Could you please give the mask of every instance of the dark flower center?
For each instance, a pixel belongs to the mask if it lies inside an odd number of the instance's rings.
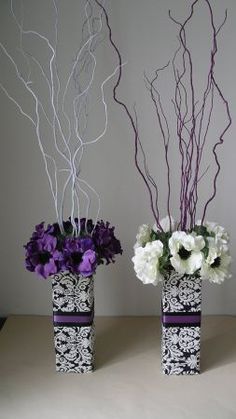
[[[220,266],[221,262],[221,258],[219,257],[217,257],[211,265],[212,268],[216,268]]]
[[[77,265],[78,264],[80,264],[82,257],[81,253],[77,252],[73,252],[72,254],[71,252],[71,258],[73,263]]]
[[[43,252],[39,254],[39,263],[43,265],[44,265],[49,262],[51,255],[49,252]]]
[[[191,253],[192,252],[187,250],[183,247],[182,246],[178,253],[181,258],[181,259],[186,260],[190,257]]]

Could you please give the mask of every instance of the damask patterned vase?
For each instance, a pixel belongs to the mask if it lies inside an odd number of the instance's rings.
[[[196,374],[200,372],[200,336],[201,314],[201,279],[197,277],[188,275],[181,275],[174,272],[164,279],[162,295],[162,366],[164,374]]]
[[[66,372],[85,373],[93,371],[94,367],[94,281],[92,277],[84,278],[78,275],[63,272],[53,276],[52,282],[53,317],[54,333],[54,337],[56,356],[56,370],[60,372]]]

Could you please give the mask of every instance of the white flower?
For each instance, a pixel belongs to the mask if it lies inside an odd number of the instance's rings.
[[[169,232],[170,230],[172,231],[176,230],[177,224],[175,220],[174,220],[172,216],[167,216],[161,220],[160,223],[161,226],[164,232]],[[155,232],[159,230],[156,225],[155,223],[153,226],[153,229]]]
[[[228,250],[229,235],[225,229],[221,226],[218,224],[214,222],[210,222],[206,221],[205,223],[204,221],[204,226],[205,226],[209,234],[213,234],[212,233],[215,235],[216,239],[220,239],[225,248],[225,251]],[[197,225],[201,225],[201,221],[199,219],[197,222]]]
[[[171,255],[170,261],[172,265],[177,272],[181,274],[194,274],[199,268],[200,270],[203,260],[203,254],[201,251],[205,246],[205,242],[202,236],[197,236],[194,234],[188,234],[182,231],[175,231],[169,240],[169,247]]]
[[[229,273],[229,267],[231,262],[231,258],[228,252],[225,247],[224,239],[222,240],[218,238],[209,237],[208,239],[209,247],[209,251],[208,256],[202,265],[200,272],[202,279],[207,279],[211,282],[220,284],[227,278],[231,276]]]
[[[147,243],[151,240],[150,235],[151,237],[151,229],[149,225],[144,224],[139,227],[138,233],[136,237],[136,242],[134,246],[134,250],[135,249],[141,246],[142,247],[146,245],[146,243]]]
[[[161,241],[157,240],[147,243],[145,247],[137,247],[135,250],[135,254],[132,260],[134,264],[134,269],[138,278],[145,284],[152,283],[150,284],[157,285],[158,282],[163,280],[163,276],[161,274],[159,270],[159,259],[163,253],[163,245]]]

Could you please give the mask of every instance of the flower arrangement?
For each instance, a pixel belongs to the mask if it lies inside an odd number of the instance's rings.
[[[204,280],[208,278],[210,282],[221,284],[226,278],[230,277],[229,270],[231,259],[229,252],[229,236],[224,228],[215,223],[207,222],[203,225],[199,221],[190,231],[177,231],[177,223],[171,218],[167,217],[160,221],[162,231],[154,225],[153,228],[145,224],[140,227],[136,239],[137,241],[134,247],[135,251],[135,255],[132,259],[137,277],[145,284],[149,283],[156,285],[164,279],[165,275],[169,275],[173,270],[180,274],[187,275],[194,275]]]
[[[144,75],[145,82],[154,110],[154,117],[158,127],[164,150],[163,158],[166,165],[167,217],[161,221],[160,212],[160,191],[159,186],[149,169],[146,155],[141,139],[138,116],[136,106],[131,110],[125,102],[118,97],[117,90],[122,77],[122,60],[120,52],[113,39],[111,28],[106,10],[103,9],[109,31],[110,41],[118,57],[120,65],[119,78],[113,90],[114,101],[121,106],[127,116],[134,134],[134,156],[136,168],[144,183],[149,197],[150,207],[155,224],[153,228],[147,225],[142,225],[139,229],[135,246],[135,254],[132,259],[137,277],[144,283],[151,283],[155,285],[164,278],[166,274],[175,271],[180,274],[191,275],[219,283],[230,276],[228,272],[231,258],[229,254],[229,236],[223,228],[217,224],[206,221],[207,209],[217,195],[217,182],[221,167],[217,149],[224,143],[224,137],[232,123],[229,105],[217,80],[215,74],[216,57],[218,50],[218,37],[227,19],[227,9],[221,24],[217,25],[214,19],[213,9],[209,0],[194,0],[189,7],[190,11],[186,19],[182,22],[178,20],[169,12],[169,18],[178,27],[177,38],[179,44],[171,60],[164,66],[156,69],[151,77]],[[209,43],[210,47],[206,69],[204,89],[200,89],[197,83],[197,76],[199,69],[199,61],[195,62],[194,53],[191,49],[191,43],[188,38],[190,25],[197,7],[205,7],[206,13],[209,17]],[[177,144],[179,155],[180,184],[179,197],[179,223],[175,222],[171,216],[172,182],[173,170],[176,178],[176,166],[174,169],[169,155],[171,140]],[[173,136],[167,110],[164,105],[159,83],[162,73],[170,70],[174,88],[170,103],[175,127]],[[209,196],[199,206],[200,190],[200,184],[211,167],[212,186],[208,188]],[[218,116],[214,113],[216,106],[221,106],[225,120],[222,127],[218,126],[216,135],[216,121]],[[204,153],[207,143],[211,143],[213,137],[214,139],[209,158],[209,166],[205,166],[203,160]],[[204,208],[199,215],[199,207]],[[215,121],[213,126],[213,116],[215,116]]]
[[[120,63],[109,73],[108,66],[99,65],[104,56],[103,44],[106,34],[103,15],[103,6],[96,0],[85,0],[83,14],[79,2],[73,5],[80,10],[76,20],[76,25],[81,27],[81,37],[70,63],[62,61],[60,39],[64,39],[58,30],[63,28],[60,23],[61,11],[56,0],[47,5],[47,1],[40,10],[43,16],[50,8],[52,19],[48,28],[43,27],[42,31],[29,27],[24,18],[24,1],[19,9],[13,0],[10,0],[10,15],[16,27],[16,35],[20,35],[13,49],[0,42],[0,50],[10,71],[14,72],[16,80],[31,99],[34,106],[27,107],[20,96],[18,100],[4,84],[9,85],[0,79],[0,88],[23,116],[27,118],[34,128],[49,184],[55,215],[55,223],[46,227],[44,222],[37,225],[29,241],[25,246],[25,263],[28,270],[45,279],[51,276],[52,290],[54,337],[56,360],[56,370],[62,372],[86,373],[94,370],[94,344],[95,332],[94,315],[95,311],[94,280],[93,276],[100,264],[114,262],[117,254],[122,253],[120,242],[115,236],[114,229],[109,222],[100,221],[101,199],[99,192],[83,177],[83,158],[85,153],[89,153],[91,146],[100,142],[107,132],[108,120],[108,108],[106,96],[107,85],[117,74]],[[63,20],[70,22],[70,18]],[[104,117],[97,118],[98,114]]]
[[[114,237],[114,227],[110,227],[108,222],[99,221],[101,206],[101,196],[83,177],[82,163],[84,154],[90,146],[101,141],[107,132],[108,114],[105,90],[109,81],[113,79],[118,71],[119,65],[109,74],[106,67],[98,82],[96,75],[98,63],[101,58],[100,46],[104,37],[103,9],[97,1],[85,1],[81,24],[81,39],[77,50],[65,74],[65,81],[61,82],[63,68],[58,56],[59,44],[59,24],[60,12],[58,2],[52,1],[53,20],[48,29],[50,33],[27,29],[22,5],[22,17],[13,1],[11,0],[9,13],[19,33],[20,43],[17,52],[25,65],[25,71],[21,70],[22,63],[18,64],[13,52],[0,41],[0,49],[8,64],[15,73],[16,79],[33,100],[34,108],[28,114],[24,109],[24,104],[17,100],[0,81],[0,88],[23,116],[27,118],[33,126],[43,160],[53,202],[56,223],[45,228],[43,223],[39,224],[26,247],[26,268],[44,278],[65,270],[87,277],[95,273],[96,267],[105,261],[110,264],[115,254],[122,252],[119,241]],[[96,129],[91,136],[90,124],[98,109],[103,109],[103,118],[96,125]],[[47,51],[47,59],[43,61],[36,43],[42,43]],[[32,41],[32,52],[28,52],[25,44],[26,38]],[[92,91],[101,92],[95,105]],[[90,218],[95,219],[94,224]],[[68,217],[68,221],[64,221]]]
[[[73,224],[76,225],[77,235],[73,235],[73,226],[71,220],[63,222],[64,233],[62,234],[58,224],[48,225],[46,229],[43,222],[37,225],[29,242],[24,246],[26,250],[25,259],[26,268],[30,271],[35,273],[45,280],[48,276],[56,274],[60,272],[68,271],[73,274],[77,274],[83,277],[89,277],[95,274],[97,266],[104,263],[108,264],[115,261],[115,254],[122,254],[121,244],[114,234],[114,227],[111,227],[109,222],[98,221],[95,226],[91,219],[82,218],[79,222],[76,218]]]

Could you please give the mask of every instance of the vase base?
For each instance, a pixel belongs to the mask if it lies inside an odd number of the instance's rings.
[[[162,326],[162,364],[163,374],[168,375],[195,375],[200,373],[200,327],[195,327],[191,326],[187,327],[168,327]]]
[[[80,374],[89,374],[94,372],[94,367],[86,369],[87,368],[76,368],[68,369],[64,368],[61,366],[56,367],[56,372],[59,373],[66,373],[71,374],[75,373]]]
[[[54,335],[54,341],[56,356],[56,371],[60,373],[76,373],[83,374],[93,372],[94,368],[94,343],[95,339],[94,312],[94,283],[93,278],[85,278],[66,272],[55,275],[52,279],[53,297],[53,313]]]
[[[82,327],[73,326],[75,327],[60,326],[54,327],[54,337],[56,356],[56,371],[66,373],[81,373],[79,374],[89,373],[94,371],[94,339],[95,333],[93,323],[92,326]]]
[[[179,375],[177,376],[186,375],[199,375],[200,373],[200,371],[196,371],[194,372],[190,371],[176,372],[166,372],[163,368],[162,373],[164,375],[169,375],[167,376],[174,375]]]

